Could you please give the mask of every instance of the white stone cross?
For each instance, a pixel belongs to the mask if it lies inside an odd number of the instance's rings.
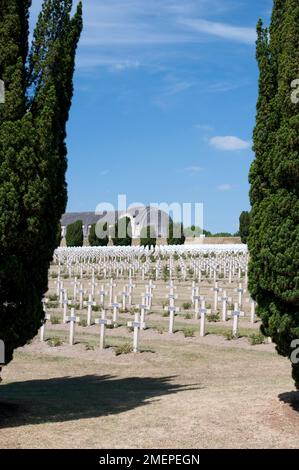
[[[98,284],[96,283],[94,277],[91,282],[88,284],[91,285],[91,293],[93,299],[95,296],[95,290]]]
[[[55,280],[56,288],[56,294],[58,298],[60,294],[61,283],[61,279],[59,274],[56,281]]]
[[[62,308],[64,296],[65,289],[64,288],[63,281],[60,281],[59,296],[59,302],[60,308]]]
[[[128,303],[130,307],[132,304],[132,298],[133,290],[136,286],[135,285],[130,278],[128,285],[127,286],[128,291],[127,289],[128,296],[127,294],[128,299]]]
[[[117,300],[117,296],[115,296],[114,301],[111,305],[111,307],[113,310],[113,321],[114,325],[117,325],[118,321],[119,311],[120,305]]]
[[[199,294],[199,289],[198,286],[195,290],[195,295],[193,295],[193,301],[195,304],[194,310],[195,312],[195,319],[198,319],[199,317],[200,310],[199,307],[199,301],[203,300],[202,299],[202,298]]]
[[[73,287],[74,285],[73,292],[73,299],[76,304],[77,298],[77,287],[81,286],[80,285],[80,283],[77,278],[76,276],[74,279],[74,281],[72,281]]]
[[[176,307],[175,306],[175,302],[176,296],[173,294],[169,294],[169,300],[170,304],[164,308],[164,310],[169,312],[169,334],[173,334],[174,326],[174,322],[175,314],[178,313],[179,313],[180,309]]]
[[[40,329],[40,341],[43,342],[44,342],[45,330],[46,322],[51,320],[51,315],[47,313],[45,315],[45,320],[43,324]]]
[[[154,285],[152,280],[152,278],[149,282],[148,286],[150,290],[151,291],[156,288],[156,285]]]
[[[222,321],[225,322],[226,322],[227,318],[227,305],[231,300],[232,299],[228,297],[226,289],[223,293],[223,294],[219,299],[221,302],[222,300]]]
[[[67,291],[68,290],[64,289],[63,298],[62,305],[63,303],[63,322],[66,323],[67,312],[68,304],[69,306],[71,302],[68,300],[68,296]]]
[[[222,291],[222,289],[218,287],[218,282],[215,282],[215,284],[214,288],[210,288],[212,289],[210,290],[214,292],[214,311],[217,311],[218,307],[218,293]]]
[[[47,304],[49,301],[49,299],[44,297],[42,300],[43,309],[46,314],[47,312]]]
[[[82,282],[80,285],[79,294],[79,299],[80,309],[81,311],[83,307],[83,303],[84,293],[85,292],[84,289]]]
[[[160,265],[157,264],[156,267],[156,280],[158,280],[160,276],[160,270],[161,272]]]
[[[136,286],[133,282],[131,278],[129,278],[129,281],[127,285],[129,291],[132,291]]]
[[[171,280],[169,285],[167,285],[167,288],[171,291],[175,290],[177,288],[174,284],[174,282],[175,281]]]
[[[101,350],[105,349],[105,342],[106,326],[108,325],[112,325],[112,321],[106,318],[106,313],[104,309],[102,312],[101,319],[97,319],[95,320],[95,324],[99,324],[100,326],[100,348]]]
[[[232,282],[232,267],[230,264],[229,271],[229,284],[233,283]]]
[[[205,335],[205,325],[207,310],[205,305],[205,301],[203,298],[201,301],[201,307],[199,311],[200,311],[200,337],[204,337]]]
[[[125,289],[121,294],[122,296],[122,307],[124,311],[126,308],[126,300],[128,297],[128,293],[126,289],[126,286]]]
[[[195,281],[192,282],[191,293],[191,299],[193,306],[195,302],[195,297],[197,289],[196,286]]]
[[[89,300],[84,302],[84,306],[86,306],[88,307],[87,318],[87,325],[90,326],[91,326],[92,320],[92,307],[97,305],[97,303],[96,302],[91,299],[93,299],[92,294],[89,294]]]
[[[107,292],[105,290],[103,285],[102,285],[100,290],[98,294],[99,294],[100,298],[100,304],[104,309],[105,307],[105,297],[107,294]]]
[[[136,353],[139,351],[139,339],[140,329],[145,329],[145,324],[143,324],[140,320],[140,316],[139,312],[136,312],[134,321],[131,321],[127,323],[128,327],[132,328],[134,329],[133,342],[133,352]]]
[[[240,307],[242,307],[243,301],[243,295],[246,291],[246,289],[242,287],[242,283],[240,283],[238,288],[236,289],[236,293],[237,292],[239,296],[238,297],[238,303]]]
[[[74,345],[75,333],[75,324],[80,322],[80,317],[76,316],[75,314],[75,310],[73,307],[71,310],[71,315],[67,317],[66,318],[66,322],[69,323],[70,323],[70,332],[69,343],[70,345]]]
[[[251,301],[251,323],[253,324],[255,323],[256,307],[256,303],[252,298]]]
[[[111,305],[113,301],[114,291],[114,287],[115,289],[116,285],[111,277],[109,284],[107,284],[107,287],[109,287],[109,305]]]
[[[141,312],[141,325],[144,325],[145,323],[145,315],[147,310],[149,310],[148,304],[147,304],[145,295],[143,295],[142,298],[142,303],[138,305],[137,304],[137,308],[139,308]],[[143,326],[141,326],[141,329],[143,329]]]
[[[234,306],[234,311],[232,312],[233,318],[233,328],[232,332],[234,337],[236,337],[238,336],[239,326],[239,318],[240,316],[244,316],[244,312],[240,311],[238,303],[235,303]]]

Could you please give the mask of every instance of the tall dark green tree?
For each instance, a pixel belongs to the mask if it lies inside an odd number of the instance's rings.
[[[186,238],[184,232],[184,228],[182,223],[174,223],[171,219],[169,222],[169,232],[167,240],[167,244],[170,245],[183,245],[185,242]]]
[[[78,220],[73,223],[68,225],[66,231],[66,238],[65,236],[67,248],[68,247],[82,247],[83,245],[84,240],[83,229],[83,224],[82,220]]]
[[[241,238],[242,243],[246,244],[248,239],[250,226],[250,214],[248,211],[244,211],[240,214],[239,221],[239,235]]]
[[[29,32],[28,22],[31,0],[0,0],[0,78],[5,82],[5,103],[0,105],[0,338],[5,341],[6,364],[12,359],[14,349],[23,345],[34,336],[44,321],[44,314],[41,301],[48,284],[48,270],[57,242],[60,218],[65,210],[67,198],[67,189],[65,179],[67,150],[65,144],[66,128],[73,92],[73,78],[76,48],[82,28],[82,7],[80,3],[75,14],[71,16],[72,0],[44,0],[35,30],[31,48],[28,44]]]
[[[106,221],[105,223],[100,224],[100,223],[97,224],[93,224],[90,229],[89,237],[89,245],[92,246],[107,246],[109,242],[109,237],[107,233],[108,229],[108,225]]]
[[[254,149],[256,157],[251,168],[250,175],[251,190],[250,194],[252,207],[249,239],[248,240],[251,257],[249,277],[249,286],[252,296],[258,301],[258,313],[262,320],[262,330],[266,335],[271,336],[277,347],[277,351],[282,355],[291,358],[293,350],[292,341],[299,338],[299,159],[299,105],[291,98],[292,92],[291,83],[299,77],[299,5],[298,0],[275,0],[270,30],[263,27],[262,20],[258,24],[257,57],[260,73],[256,125],[254,133]],[[299,389],[299,365],[292,361],[293,378]]]
[[[114,233],[112,238],[113,242],[113,245],[118,246],[131,246],[132,244],[132,232],[131,221],[129,217],[123,217],[119,219],[115,225],[114,229]]]
[[[157,237],[154,226],[147,226],[142,228],[140,236],[140,246],[149,247],[153,246],[154,248],[156,245],[157,241]]]

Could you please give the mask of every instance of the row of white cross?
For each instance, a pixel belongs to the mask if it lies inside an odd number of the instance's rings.
[[[218,301],[222,301],[222,320],[226,322],[228,313],[233,316],[233,335],[236,336],[238,332],[239,317],[245,315],[241,310],[243,299],[242,297],[245,291],[241,284],[236,290],[239,296],[239,302],[235,302],[233,311],[228,310],[228,302],[232,302],[225,290],[219,298],[219,294],[222,290],[216,281],[214,288],[210,289],[214,292],[214,311],[218,306]],[[110,307],[113,311],[113,315],[112,320],[107,319],[104,307],[105,302],[104,298],[107,293],[102,285],[100,292],[100,304],[102,308],[102,315],[100,319],[96,319],[95,323],[100,325],[100,347],[102,350],[105,346],[105,329],[106,325],[112,325],[117,326],[121,304],[117,300],[117,296],[113,297],[114,288],[117,286],[112,279],[108,285],[110,292]],[[141,304],[136,306],[139,311],[135,313],[135,321],[127,324],[134,329],[133,351],[138,351],[139,335],[139,330],[145,328],[145,315],[151,308],[153,291],[156,287],[151,280],[146,287],[146,291],[142,296],[142,300]],[[204,296],[199,295],[199,288],[194,282],[191,289],[192,291],[191,297],[194,307],[195,319],[200,319],[200,336],[203,337],[206,333],[206,315],[212,312],[206,306],[206,301]],[[68,307],[72,301],[68,300],[66,291],[61,285],[62,281],[59,281],[60,286],[58,290],[60,298],[60,305],[63,306],[63,321],[70,324],[70,344],[74,344],[74,338],[75,324],[80,321],[80,317],[76,316],[74,307],[71,310],[71,315],[67,315]],[[168,286],[169,292],[168,297],[170,304],[164,308],[169,312],[169,334],[173,334],[174,330],[175,315],[181,310],[175,305],[175,301],[178,297],[175,293],[176,287],[172,280]],[[79,290],[80,300],[80,308],[87,305],[87,325],[91,327],[92,321],[92,308],[98,304],[94,301],[95,289],[90,293],[88,301],[83,301],[84,290],[81,286]],[[132,295],[132,290],[135,286],[130,279],[126,289],[122,292],[123,298],[122,308],[126,308],[126,298],[129,297],[131,303]],[[255,319],[255,302],[251,302],[251,322],[254,323]],[[74,284],[74,299],[76,302],[77,296],[77,282],[75,279]],[[41,340],[44,341],[44,324],[41,329]],[[47,300],[45,298],[44,307],[46,309]],[[49,320],[48,313],[45,320]]]
[[[61,265],[58,266],[58,277],[60,277],[63,271],[64,275],[71,277],[77,276],[82,280],[85,275],[94,277],[96,275],[105,279],[112,277],[119,279],[125,277],[133,278],[139,275],[144,282],[146,276],[153,277],[157,280],[162,279],[166,268],[168,278],[172,279],[178,269],[178,276],[187,281],[188,272],[192,271],[192,275],[200,283],[204,277],[215,280],[218,278],[228,279],[230,285],[236,277],[240,282],[242,275],[245,279],[245,283],[247,283],[248,274],[247,263],[245,260],[236,262],[231,260],[220,263],[213,260],[190,260],[187,263],[181,259],[175,265],[174,261],[171,257],[167,262],[159,260],[154,263],[149,260],[144,262],[138,261],[133,262],[123,261],[116,261],[83,264],[68,264],[61,268]]]
[[[140,330],[144,330],[146,327],[144,320],[145,306],[141,306],[141,314],[136,311],[134,321],[127,322],[127,326],[133,329],[133,352],[135,353],[139,351],[139,334]],[[105,340],[106,326],[109,325],[116,325],[115,321],[107,318],[105,309],[101,314],[101,318],[95,319],[95,324],[100,326],[100,349],[103,350],[106,346]],[[70,324],[69,341],[69,345],[74,345],[75,339],[75,324],[80,322],[80,317],[75,314],[75,309],[72,307],[70,315],[65,317],[65,321]],[[205,306],[205,302],[203,299],[199,310],[200,320],[200,337],[204,337],[206,334],[206,315],[208,311]],[[234,337],[238,337],[239,325],[239,317],[245,314],[239,310],[237,302],[235,304],[235,308],[231,313],[233,317],[233,324],[232,333]],[[169,333],[173,335],[174,329],[174,315],[180,310],[171,302],[168,308],[169,314]],[[51,321],[51,316],[47,313],[45,316],[45,322],[42,326],[40,332],[40,340],[45,341],[45,327],[46,321]]]
[[[64,316],[65,316],[67,308],[71,303],[77,303],[79,292],[79,307],[82,311],[83,306],[88,307],[88,325],[90,325],[91,309],[97,305],[95,300],[97,283],[96,284],[94,277],[89,284],[91,287],[91,291],[89,295],[88,301],[84,301],[84,295],[86,292],[83,287],[83,283],[76,278],[72,283],[74,287],[73,290],[73,302],[68,299],[67,289],[64,288],[63,281],[59,278],[56,282],[57,287],[56,292],[59,302],[60,308],[64,308]],[[119,309],[122,306],[123,310],[132,306],[132,301],[133,289],[137,286],[130,280],[124,287],[121,293],[122,299],[122,305],[117,302],[119,297],[114,295],[114,290],[117,284],[112,280],[105,286],[109,288],[109,306],[115,310]],[[214,311],[218,311],[218,303],[222,301],[222,320],[226,322],[226,316],[227,304],[233,300],[227,295],[227,291],[220,288],[217,281],[211,290],[214,294],[214,303],[213,307]],[[153,291],[156,287],[151,280],[145,287],[145,292],[143,296],[142,302],[150,309],[152,305]],[[193,281],[191,289],[191,296],[192,304],[195,305],[195,313],[197,314],[199,306],[199,300],[203,299],[199,294],[199,286]],[[100,290],[96,293],[99,297],[99,304],[103,309],[105,306],[105,299],[107,292],[104,285],[101,285]],[[238,294],[238,304],[242,309],[243,303],[243,297],[246,291],[241,282],[235,290]],[[176,289],[172,280],[169,287]],[[255,308],[254,302],[252,302],[252,313]]]
[[[99,247],[61,248],[55,251],[54,260],[58,267],[58,276],[63,272],[70,277],[76,276],[82,279],[85,274],[105,278],[114,277],[118,279],[126,276],[133,278],[140,275],[143,281],[148,276],[160,279],[165,276],[165,269],[170,279],[174,277],[177,268],[180,277],[185,281],[190,270],[192,271],[192,275],[200,284],[202,276],[216,281],[217,278],[227,279],[231,284],[236,277],[239,281],[243,275],[247,284],[248,253],[245,245],[229,247],[221,245],[208,248],[204,246],[198,247],[179,246],[175,247],[156,247],[156,249],[145,249],[141,247]]]
[[[127,322],[127,326],[133,329],[134,333],[133,338],[133,352],[136,353],[139,351],[139,333],[140,329],[145,329],[146,327],[145,323],[140,318],[140,314],[136,311],[134,321]],[[104,309],[101,314],[101,318],[95,319],[95,324],[100,326],[100,348],[101,350],[105,349],[106,345],[106,326],[115,325],[115,322],[111,320],[106,317],[106,312]],[[74,346],[75,342],[75,325],[80,322],[80,317],[75,314],[75,309],[72,307],[70,315],[65,317],[65,321],[70,324],[69,339],[69,344]],[[45,330],[46,322],[51,320],[51,315],[47,313],[45,315],[45,321],[40,330],[40,341],[45,342]]]

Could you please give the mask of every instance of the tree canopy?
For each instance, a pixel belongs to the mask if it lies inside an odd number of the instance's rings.
[[[299,338],[299,167],[299,106],[292,98],[292,83],[298,77],[299,67],[299,50],[298,46],[299,28],[299,4],[297,0],[276,0],[274,4],[270,30],[264,27],[261,19],[257,27],[258,38],[257,43],[257,59],[259,67],[259,94],[257,108],[256,126],[254,132],[254,143],[255,159],[250,170],[250,195],[252,207],[248,242],[250,251],[249,287],[253,297],[258,303],[258,314],[262,320],[262,329],[264,334],[272,337],[278,352],[284,356],[291,358],[293,350],[292,341]],[[294,382],[299,388],[299,365],[293,362],[292,366]]]
[[[117,222],[114,227],[114,231],[112,239],[115,246],[131,246],[132,244],[132,232],[131,221],[129,217],[121,217]]]
[[[66,231],[66,245],[69,247],[82,247],[83,245],[84,237],[83,232],[83,228],[82,226],[83,224],[82,220],[78,220],[73,223],[68,225]]]
[[[14,349],[23,345],[35,335],[45,319],[41,300],[48,287],[48,268],[58,241],[59,222],[67,203],[67,189],[65,180],[67,150],[65,145],[66,127],[73,94],[73,77],[77,44],[82,30],[82,6],[80,2],[75,13],[71,16],[72,0],[45,0],[34,31],[32,44],[29,46],[29,13],[32,0],[0,0],[0,77],[5,83],[5,103],[0,105],[0,309],[0,338],[5,342],[6,364],[12,359]]]

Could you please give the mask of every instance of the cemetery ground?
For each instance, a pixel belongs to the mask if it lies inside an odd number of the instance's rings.
[[[30,343],[16,351],[14,359],[3,371],[0,389],[0,448],[162,448],[299,448],[299,405],[290,373],[290,362],[276,353],[274,345],[259,335],[259,321],[252,321],[250,300],[246,291],[240,293],[240,280],[245,288],[244,274],[236,269],[232,278],[221,278],[217,267],[217,282],[212,270],[200,279],[194,281],[176,276],[174,282],[161,278],[151,281],[137,267],[129,306],[126,291],[132,280],[124,273],[114,276],[113,283],[108,276],[96,275],[96,287],[90,280],[90,269],[85,277],[81,270],[81,287],[76,288],[75,273],[61,271],[62,281],[58,280],[57,274],[50,276],[47,310],[49,317],[44,330]],[[108,299],[112,283],[119,305],[116,323],[105,327],[106,348],[100,350],[100,330],[103,326],[95,322],[102,316],[99,305],[93,305],[91,326],[87,326],[90,291],[97,300],[103,293],[103,284],[107,292],[100,301],[105,303],[106,318],[113,319],[113,309]],[[132,352],[134,330],[128,324],[145,301],[144,292],[153,292],[146,298],[151,304],[145,313],[145,329],[139,331],[138,353]],[[191,303],[189,297],[197,293],[200,289],[202,311],[207,307],[204,336],[200,336],[202,325],[200,317],[194,313],[196,295]],[[240,311],[236,306],[237,299],[245,315],[238,317],[238,336],[232,340],[232,329],[235,317],[230,309]],[[67,311],[75,307],[76,322],[64,322],[65,294],[68,299]],[[171,303],[181,310],[175,312],[173,333],[169,334]],[[222,319],[223,297],[227,297],[227,320]],[[215,298],[215,281],[218,288],[224,290],[216,294],[217,310],[213,306]],[[69,344],[72,326],[74,330],[73,345]],[[55,295],[62,292],[64,296]]]

